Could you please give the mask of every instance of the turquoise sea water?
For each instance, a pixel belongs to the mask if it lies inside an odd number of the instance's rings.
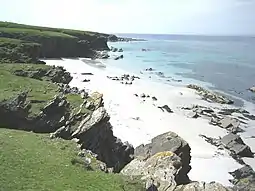
[[[149,35],[121,34],[117,36],[140,38],[146,39],[148,41],[134,42],[127,42],[109,43],[109,46],[123,48],[124,52],[116,54],[124,54],[124,59],[114,62],[110,62],[115,66],[136,73],[138,73],[148,67],[155,69],[154,74],[157,72],[163,72],[165,77],[157,77],[163,83],[174,83],[182,85],[189,83],[193,83],[202,84],[212,89],[216,89],[251,102],[255,103],[255,94],[248,91],[247,89],[255,85],[255,37],[221,37],[199,36],[165,35]],[[173,79],[183,81],[177,83]],[[142,51],[142,49],[149,49],[149,51]],[[240,102],[237,101],[239,106]]]

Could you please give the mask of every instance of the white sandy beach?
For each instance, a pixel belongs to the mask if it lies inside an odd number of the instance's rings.
[[[176,133],[190,144],[192,158],[191,163],[192,169],[189,174],[190,179],[209,182],[214,181],[219,182],[225,185],[231,185],[228,180],[232,178],[228,172],[241,167],[236,161],[223,151],[219,151],[216,147],[212,146],[200,137],[199,134],[203,134],[208,136],[217,138],[228,134],[224,129],[208,124],[208,120],[200,118],[196,119],[188,118],[180,107],[185,106],[189,106],[196,104],[213,107],[222,107],[222,105],[205,102],[192,90],[184,87],[176,87],[155,82],[140,75],[141,79],[136,79],[132,85],[124,85],[119,82],[108,79],[107,76],[118,76],[128,72],[123,71],[119,69],[108,67],[93,67],[92,64],[87,64],[79,60],[71,59],[64,59],[62,60],[46,60],[47,65],[55,65],[64,66],[74,77],[70,85],[85,89],[91,92],[96,91],[103,93],[105,106],[111,118],[110,121],[113,127],[114,135],[123,141],[127,141],[135,147],[141,144],[147,143],[156,136],[165,132],[172,131]],[[249,128],[242,135],[246,143],[255,151],[255,140],[247,137],[255,133],[255,122],[250,122],[249,126],[254,126]],[[150,98],[143,99],[139,97],[134,96],[135,93],[139,95],[144,92],[146,95],[155,96],[158,100],[154,101]],[[162,106],[167,104],[175,113],[162,112],[157,106]],[[255,159],[245,159],[246,162],[255,168]],[[254,106],[247,103],[248,111],[255,111]],[[90,72],[95,75],[81,75],[82,72]],[[81,82],[85,79],[90,79],[90,82]]]

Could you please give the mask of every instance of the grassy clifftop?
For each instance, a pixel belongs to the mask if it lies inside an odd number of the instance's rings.
[[[38,58],[48,58],[71,57],[92,57],[95,50],[108,50],[107,41],[110,35],[100,33],[66,29],[43,27],[19,24],[15,23],[5,22],[0,22],[0,63],[29,63],[33,62],[34,63],[38,61]]]

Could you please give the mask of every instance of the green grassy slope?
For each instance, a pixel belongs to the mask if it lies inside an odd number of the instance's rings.
[[[50,140],[48,135],[36,134],[28,132],[0,128],[0,185],[0,191],[33,191],[37,190],[44,191],[117,191],[129,190],[134,191],[142,190],[141,185],[129,180],[125,177],[115,174],[106,174],[102,172],[94,171],[89,171],[80,165],[72,165],[71,161],[77,157],[78,150],[74,142],[62,140],[60,139]]]

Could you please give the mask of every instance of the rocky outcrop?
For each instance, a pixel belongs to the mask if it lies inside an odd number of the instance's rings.
[[[167,191],[174,190],[176,186],[180,184],[187,183],[190,181],[187,175],[191,168],[190,163],[191,156],[190,155],[190,148],[188,144],[181,138],[177,134],[170,132],[154,137],[151,143],[146,145],[141,145],[136,148],[134,153],[135,159],[125,166],[121,173],[131,176],[141,176],[141,179],[146,182],[146,190],[153,190],[153,188],[160,191]]]
[[[206,107],[198,105],[194,105],[190,107],[182,107],[182,109],[190,111],[187,114],[188,117],[195,118],[201,117],[205,118],[209,120],[209,124],[216,125],[229,131],[229,132],[236,133],[241,132],[243,131],[241,127],[241,120],[236,117],[231,115],[234,113],[242,114],[244,117],[249,116],[249,112],[237,109],[223,109],[219,111],[214,110],[208,107]]]
[[[214,102],[222,104],[233,104],[234,102],[235,101],[231,100],[230,99],[223,96],[210,91],[205,89],[201,87],[196,85],[191,84],[187,86],[188,88],[196,90],[199,95],[205,100],[210,102]]]
[[[176,134],[171,132],[169,132],[158,136],[154,138],[150,144],[138,146],[135,150],[135,159],[125,166],[121,173],[133,177],[138,176],[141,180],[145,182],[147,191],[187,191],[193,190],[196,191],[232,191],[232,189],[224,187],[223,185],[214,182],[210,183],[200,182],[191,182],[188,177],[188,173],[191,169],[190,164],[190,148],[186,141],[185,141]]]
[[[70,73],[65,70],[62,66],[58,66],[56,67],[54,66],[50,68],[39,68],[37,69],[31,68],[27,70],[16,70],[12,73],[18,76],[27,77],[28,77],[40,80],[45,79],[54,83],[59,83],[68,84],[73,78],[70,74]]]
[[[148,158],[147,160],[136,158],[121,171],[123,174],[131,176],[142,176],[142,178],[141,179],[146,181],[146,189],[149,190],[154,190],[151,188],[155,187],[159,190],[161,191],[166,190],[174,190],[177,185],[176,178],[179,174],[182,167],[181,158],[179,157],[174,153],[170,151],[166,151],[164,152],[160,152]]]
[[[29,111],[31,107],[31,102],[27,101],[27,94],[25,91],[14,98],[0,102],[0,122],[1,126],[40,133],[51,133],[51,138],[59,137],[68,140],[76,138],[82,149],[90,150],[97,155],[97,159],[106,163],[108,168],[112,168],[112,172],[119,172],[127,163],[131,161],[134,150],[132,146],[127,143],[123,144],[120,140],[114,137],[111,124],[109,122],[110,118],[103,106],[102,94],[96,93],[92,94],[89,98],[85,99],[83,103],[77,108],[72,108],[70,103],[63,94],[56,95],[55,97],[44,106],[38,114],[29,115]]]
[[[233,189],[236,191],[254,191],[255,189],[255,173],[253,169],[248,165],[244,165],[246,166],[229,173],[235,178],[232,180],[231,181],[234,185]]]
[[[249,146],[244,143],[240,136],[232,133],[229,133],[229,134],[223,137],[222,137],[221,141],[224,146],[236,155],[240,156],[241,157],[253,157],[253,154]]]
[[[221,150],[225,148],[229,153],[229,155],[233,157],[237,162],[243,165],[245,164],[243,160],[242,161],[242,157],[249,157],[253,158],[254,156],[254,155],[249,146],[244,143],[240,136],[232,133],[229,133],[229,134],[223,137],[218,139],[205,136],[206,135],[199,135],[203,138],[209,143],[217,147]]]

